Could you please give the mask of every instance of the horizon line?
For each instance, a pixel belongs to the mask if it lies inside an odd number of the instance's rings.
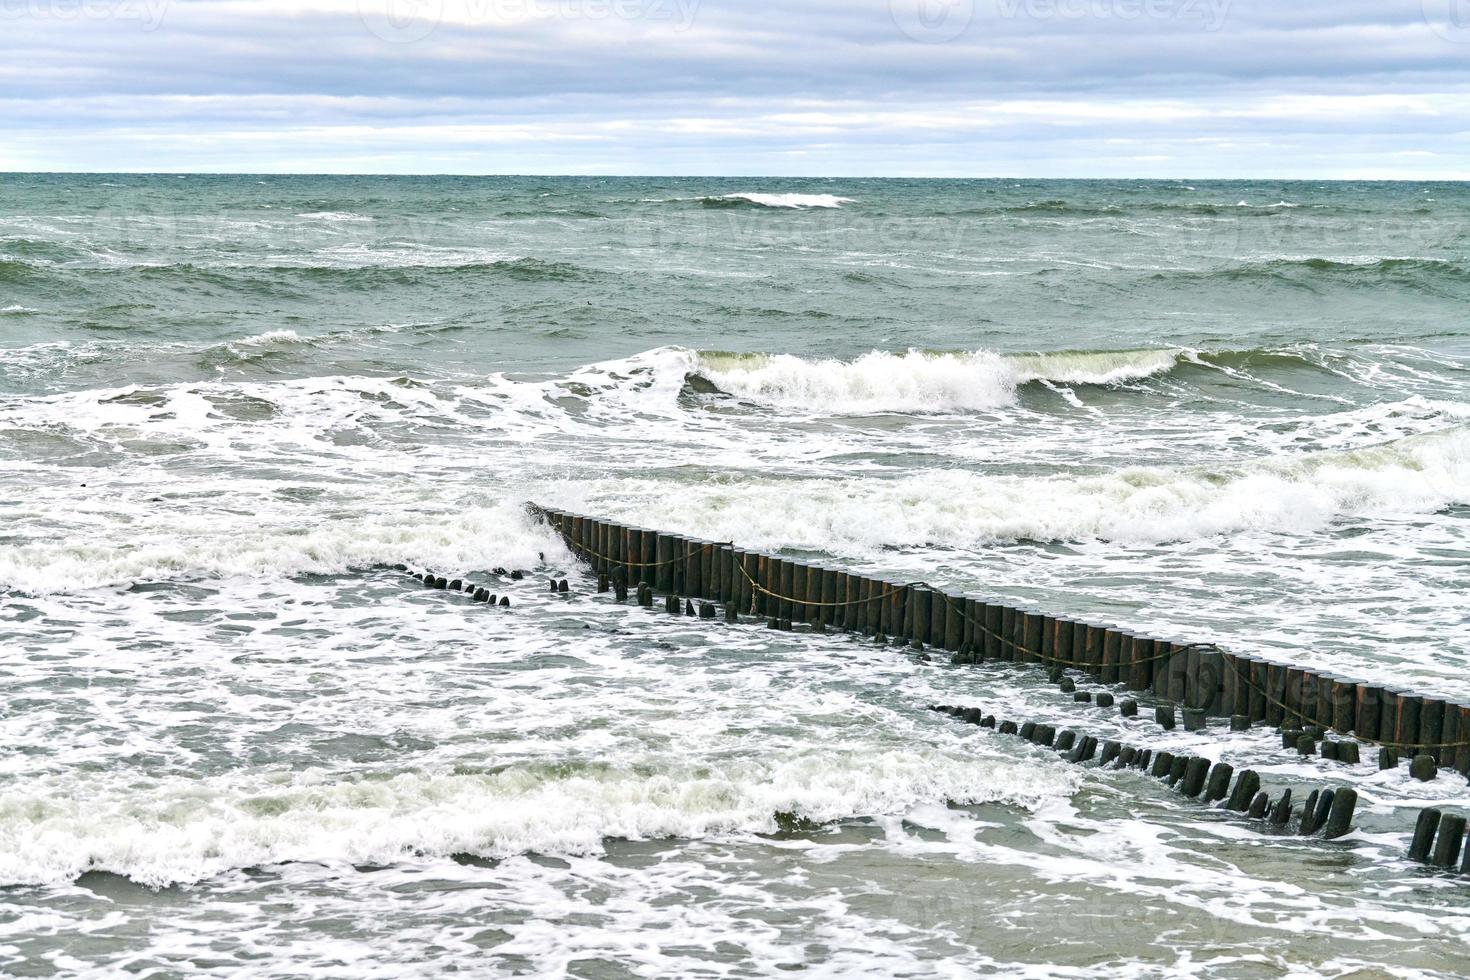
[[[481,173],[453,172],[335,171],[130,170],[110,171],[73,170],[0,170],[0,176],[188,177],[193,176],[275,178],[309,177],[490,178],[690,180],[703,179],[801,180],[912,180],[1015,181],[1030,182],[1125,181],[1154,182],[1158,181],[1217,183],[1254,181],[1341,183],[1360,182],[1383,183],[1470,183],[1470,177],[1394,177],[1372,176],[1296,177],[1255,175],[1224,177],[1192,176],[1073,176],[967,175],[840,175],[745,173],[692,173],[688,174],[487,172]]]

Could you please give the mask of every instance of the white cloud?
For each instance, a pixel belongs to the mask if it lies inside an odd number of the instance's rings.
[[[1459,176],[1470,170],[1470,46],[1449,40],[1426,19],[1420,0],[1275,2],[1252,0],[973,0],[965,27],[944,44],[916,42],[885,0],[745,0],[90,0],[93,16],[61,18],[47,0],[0,0],[0,145],[9,168],[529,172],[765,172],[1221,176],[1234,174]]]

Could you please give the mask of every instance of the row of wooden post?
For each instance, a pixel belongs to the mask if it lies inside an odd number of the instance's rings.
[[[1391,688],[1270,659],[1055,615],[976,594],[949,594],[918,583],[878,578],[833,567],[530,504],[530,511],[558,531],[571,551],[597,571],[636,585],[644,582],[656,593],[706,600],[778,622],[839,629],[953,651],[958,662],[1009,661],[1076,669],[1212,717],[1242,716],[1280,728],[1312,726],[1432,756],[1437,765],[1470,774],[1470,707],[1425,694]]]
[[[1019,737],[1036,745],[1062,752],[1067,761],[1079,764],[1097,759],[1098,764],[1120,770],[1132,768],[1148,773],[1191,798],[1197,798],[1206,803],[1219,803],[1225,808],[1287,829],[1294,815],[1291,789],[1285,789],[1273,804],[1256,771],[1245,768],[1237,774],[1233,764],[1222,762],[1212,763],[1201,757],[1135,747],[1115,740],[1098,741],[1095,737],[1041,723],[1000,721],[977,708],[931,704],[930,709],[980,727]],[[1350,831],[1358,795],[1352,788],[1314,790],[1306,799],[1295,829],[1302,835],[1320,834],[1327,839],[1342,837]],[[1464,820],[1460,821],[1460,833],[1464,831]]]

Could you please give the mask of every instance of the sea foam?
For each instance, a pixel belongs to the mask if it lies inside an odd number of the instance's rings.
[[[827,209],[840,208],[843,204],[855,203],[854,199],[829,194],[775,193],[742,192],[723,195],[721,199],[731,201],[742,201],[769,208],[802,209],[810,208]]]
[[[1188,541],[1241,532],[1303,533],[1317,530],[1334,521],[1357,516],[1395,517],[1429,513],[1470,502],[1470,426],[1457,425],[1364,448],[1267,457],[1228,466],[1135,466],[1088,475],[994,476],[958,468],[926,471],[911,477],[746,481],[735,494],[726,487],[690,487],[658,504],[666,522],[714,540],[736,540],[749,547],[802,549],[876,556],[888,548],[924,545],[965,548],[1026,541],[1051,542],[1113,541],[1134,544]],[[621,481],[597,492],[626,501],[613,516],[636,518],[652,506],[653,486],[642,491],[637,481]]]
[[[937,413],[994,409],[1014,403],[1019,386],[1035,381],[1069,384],[1113,384],[1135,381],[1173,369],[1183,352],[1167,348],[1124,351],[1072,352],[1005,355],[992,352],[873,351],[852,360],[810,359],[790,355],[690,353],[690,369],[726,393],[763,404],[840,414],[880,412]]]
[[[919,746],[912,750],[843,750],[818,747],[721,763],[697,760],[622,767],[517,764],[489,773],[402,773],[385,778],[335,776],[316,770],[295,773],[256,771],[203,779],[163,778],[145,788],[83,773],[13,785],[0,795],[0,885],[65,883],[88,871],[108,871],[150,886],[199,881],[227,870],[297,861],[384,864],[416,856],[466,854],[495,859],[528,852],[568,855],[601,853],[606,839],[697,838],[775,833],[779,811],[818,821],[900,812],[940,797],[971,803],[998,801],[1027,805],[1074,789],[1075,776],[1046,767],[1001,762]]]

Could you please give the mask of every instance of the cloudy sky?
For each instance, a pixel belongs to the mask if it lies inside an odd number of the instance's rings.
[[[0,169],[299,172],[1130,176],[1470,177],[1470,0],[0,0]]]

